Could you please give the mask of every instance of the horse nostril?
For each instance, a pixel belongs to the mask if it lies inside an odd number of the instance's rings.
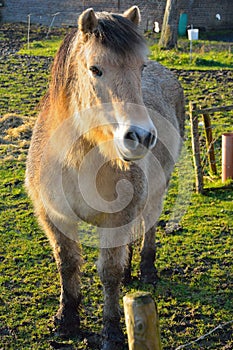
[[[125,146],[129,149],[134,150],[138,147],[138,145],[140,142],[139,138],[136,132],[134,131],[129,131],[125,134],[124,138],[124,142]]]
[[[125,138],[126,139],[134,141],[138,141],[138,138],[136,133],[131,131],[130,131],[126,133]]]
[[[138,149],[142,146],[148,149],[152,149],[155,145],[156,141],[156,136],[155,132],[151,132],[142,128],[134,126],[131,126],[127,131],[124,136],[124,144],[126,148],[132,151],[135,151],[138,147]]]
[[[152,138],[152,134],[148,132],[149,133],[146,133],[142,141],[142,144],[147,148],[149,148],[151,144]]]
[[[150,133],[150,138],[148,148],[153,148],[154,147],[156,143],[156,139],[157,139],[155,134],[154,133]]]

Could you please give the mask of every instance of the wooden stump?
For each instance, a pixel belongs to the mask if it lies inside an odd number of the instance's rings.
[[[159,320],[158,316],[157,307],[153,299],[149,293],[141,292],[137,292],[132,294],[127,294],[123,299],[124,305],[125,319],[127,330],[129,350],[162,350],[160,335]]]

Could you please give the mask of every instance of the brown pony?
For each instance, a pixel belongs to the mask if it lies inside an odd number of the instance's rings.
[[[144,40],[137,30],[140,19],[139,7],[134,6],[123,14],[95,13],[92,9],[88,9],[81,14],[78,21],[78,30],[74,29],[64,40],[55,58],[49,89],[41,104],[41,110],[35,126],[27,161],[26,184],[35,207],[36,214],[52,245],[60,277],[61,287],[60,307],[54,319],[55,324],[60,334],[67,336],[79,331],[80,281],[82,258],[79,237],[89,244],[99,245],[100,255],[98,262],[98,269],[104,292],[103,331],[103,349],[108,350],[121,349],[124,342],[123,334],[120,328],[119,291],[123,278],[130,280],[130,266],[132,255],[132,242],[143,233],[143,240],[141,253],[140,276],[142,281],[152,283],[156,282],[155,255],[155,224],[161,212],[163,198],[175,162],[178,156],[182,142],[184,116],[183,97],[182,89],[173,75],[159,64],[146,60],[147,49]],[[79,225],[84,222],[96,228],[96,234],[83,233]]]

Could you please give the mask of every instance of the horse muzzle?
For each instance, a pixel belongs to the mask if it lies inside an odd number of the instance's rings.
[[[136,126],[132,125],[127,128],[124,132],[122,137],[115,138],[115,142],[117,147],[118,152],[121,158],[126,161],[133,161],[138,160],[142,158],[146,155],[148,151],[153,149],[156,143],[157,139],[157,130],[153,127],[148,130],[145,129],[140,126]]]

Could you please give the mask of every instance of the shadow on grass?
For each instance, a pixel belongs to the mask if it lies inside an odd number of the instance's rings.
[[[228,201],[231,199],[233,199],[233,181],[231,182],[226,184],[218,187],[213,187],[204,189],[204,191],[203,195],[210,198],[222,200],[220,201]]]
[[[171,347],[166,340],[169,334],[173,338],[174,342],[173,347],[177,342],[177,346],[183,341],[179,335],[186,333],[187,343],[197,339],[189,349],[201,349],[205,350],[222,349],[230,349],[233,341],[233,324],[228,320],[218,319],[218,313],[220,309],[224,310],[229,316],[232,297],[232,291],[225,289],[224,290],[211,291],[208,286],[208,276],[203,272],[203,277],[199,280],[199,285],[193,286],[189,285],[188,277],[183,272],[183,282],[181,277],[179,282],[171,281],[172,276],[176,274],[182,275],[182,271],[175,268],[174,269],[164,270],[160,271],[161,276],[156,287],[154,287],[154,293],[159,295],[157,297],[158,301],[164,299],[166,305],[159,310],[159,316],[161,321],[161,335],[164,350],[171,350]],[[144,285],[140,285],[140,289],[144,289],[148,291],[148,286]],[[202,328],[203,334],[201,339],[199,330]],[[166,322],[169,318],[169,324]]]
[[[224,69],[228,68],[232,68],[232,65],[230,64],[223,63],[218,61],[205,59],[203,58],[197,58],[195,62],[196,66],[199,67],[213,67],[226,68]]]

